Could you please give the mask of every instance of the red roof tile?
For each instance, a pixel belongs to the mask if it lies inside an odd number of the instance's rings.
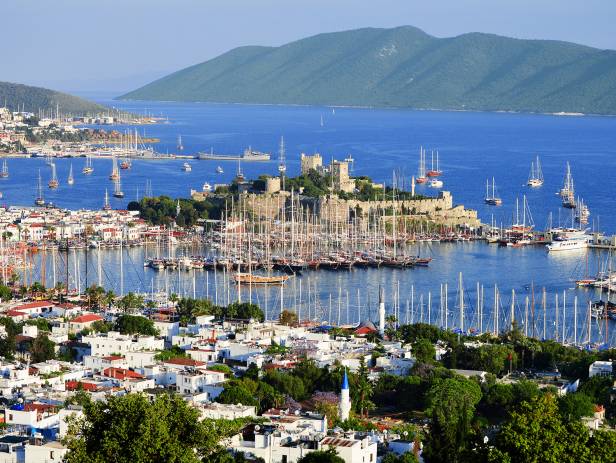
[[[85,323],[97,321],[102,321],[103,319],[102,317],[96,314],[86,314],[76,317],[69,322],[74,323]]]
[[[140,379],[145,377],[144,376],[131,370],[123,369],[121,368],[111,367],[103,370],[103,376],[121,380],[132,378]]]
[[[187,366],[191,366],[193,367],[206,365],[206,362],[199,361],[187,358],[175,358],[165,361],[164,363],[176,365]]]

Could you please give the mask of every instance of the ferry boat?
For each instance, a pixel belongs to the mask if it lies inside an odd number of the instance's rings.
[[[431,152],[431,168],[430,170],[426,172],[427,177],[437,177],[443,174],[439,167],[439,154],[437,149],[436,154],[436,167],[435,169],[434,158],[434,151]]]
[[[50,181],[48,182],[48,186],[50,189],[54,189],[58,188],[59,184],[56,173],[56,167],[55,163],[51,163],[52,173],[52,177]]]
[[[499,206],[502,204],[502,200],[497,194],[494,176],[492,182],[492,191],[490,192],[489,184],[489,180],[486,180],[486,194],[484,199],[486,204],[491,205]]]
[[[586,229],[582,230],[573,228],[566,228],[564,229],[554,229],[555,235],[551,243],[546,246],[548,252],[563,251],[582,249],[588,248],[589,236]]]
[[[68,186],[69,185],[73,185],[74,183],[73,171],[72,162],[70,165],[69,173],[67,181]]]
[[[45,205],[45,201],[43,195],[43,191],[41,174],[39,169],[38,173],[38,177],[37,194],[35,198],[34,204],[37,206],[43,206]]]
[[[0,172],[0,177],[3,178],[8,178],[9,176],[8,166],[6,158],[5,160],[4,158],[2,166],[2,170]]]
[[[527,185],[531,187],[539,187],[543,185],[544,181],[539,159],[537,155],[536,162],[531,162],[531,169],[529,175],[528,182],[527,180]]]
[[[222,167],[221,166],[217,166],[216,169],[216,173],[220,174],[224,173],[224,171]]]
[[[422,146],[421,148],[420,146],[420,155],[419,164],[418,175],[416,179],[415,178],[416,183],[421,184],[426,183],[427,179],[426,175],[425,160],[425,151]]]
[[[233,276],[235,283],[238,283],[254,285],[279,285],[285,283],[289,279],[289,275],[273,276],[268,276],[256,275],[249,273],[243,273],[237,272]]]
[[[207,153],[199,153],[198,159],[203,160],[240,160],[248,162],[261,161],[269,161],[272,156],[268,153],[256,151],[253,151],[251,147],[249,147],[240,155],[234,155],[214,154],[213,152]]]
[[[429,186],[432,188],[442,188],[443,186],[443,181],[435,178],[434,178],[430,181]]]
[[[562,205],[563,207],[572,209],[576,207],[575,196],[574,184],[569,162],[567,162],[566,175],[565,174],[564,184],[559,193],[562,199]]]
[[[182,168],[182,170],[186,172],[190,172],[192,171],[192,167],[191,166],[188,162],[184,162]]]
[[[86,163],[82,170],[82,173],[86,175],[87,175],[91,174],[94,170],[92,166],[91,158],[92,157],[88,156],[86,158]]]

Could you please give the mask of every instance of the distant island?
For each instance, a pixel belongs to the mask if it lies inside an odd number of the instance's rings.
[[[616,114],[616,50],[601,50],[568,42],[537,40],[522,40],[481,33],[470,33],[450,38],[436,38],[414,27],[406,26],[390,29],[369,28],[316,35],[278,47],[251,46],[239,47],[211,60],[183,69],[124,95],[119,99],[245,103],[396,107],[449,110],[510,111],[554,113]]]
[[[57,107],[64,114],[80,115],[95,114],[99,114],[108,112],[109,108],[72,95],[44,88],[24,85],[18,83],[0,82],[0,107],[6,106],[13,111],[24,110],[36,113],[41,110],[46,112],[51,111],[55,112]]]

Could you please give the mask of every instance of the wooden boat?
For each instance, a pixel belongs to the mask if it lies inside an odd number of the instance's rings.
[[[242,273],[238,272],[233,275],[233,278],[236,283],[248,284],[257,285],[276,285],[285,283],[289,279],[289,275],[273,276],[267,276],[257,275],[249,273]]]

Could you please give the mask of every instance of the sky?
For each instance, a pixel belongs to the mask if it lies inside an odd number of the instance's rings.
[[[240,45],[279,45],[319,33],[366,27],[389,27],[413,25],[436,37],[448,37],[470,32],[484,32],[520,38],[565,40],[600,48],[616,49],[616,35],[613,24],[616,13],[616,1],[608,0],[262,0],[0,0],[0,13],[3,42],[0,64],[0,81],[18,82],[78,93],[93,92],[121,94],[181,68],[207,60]]]

